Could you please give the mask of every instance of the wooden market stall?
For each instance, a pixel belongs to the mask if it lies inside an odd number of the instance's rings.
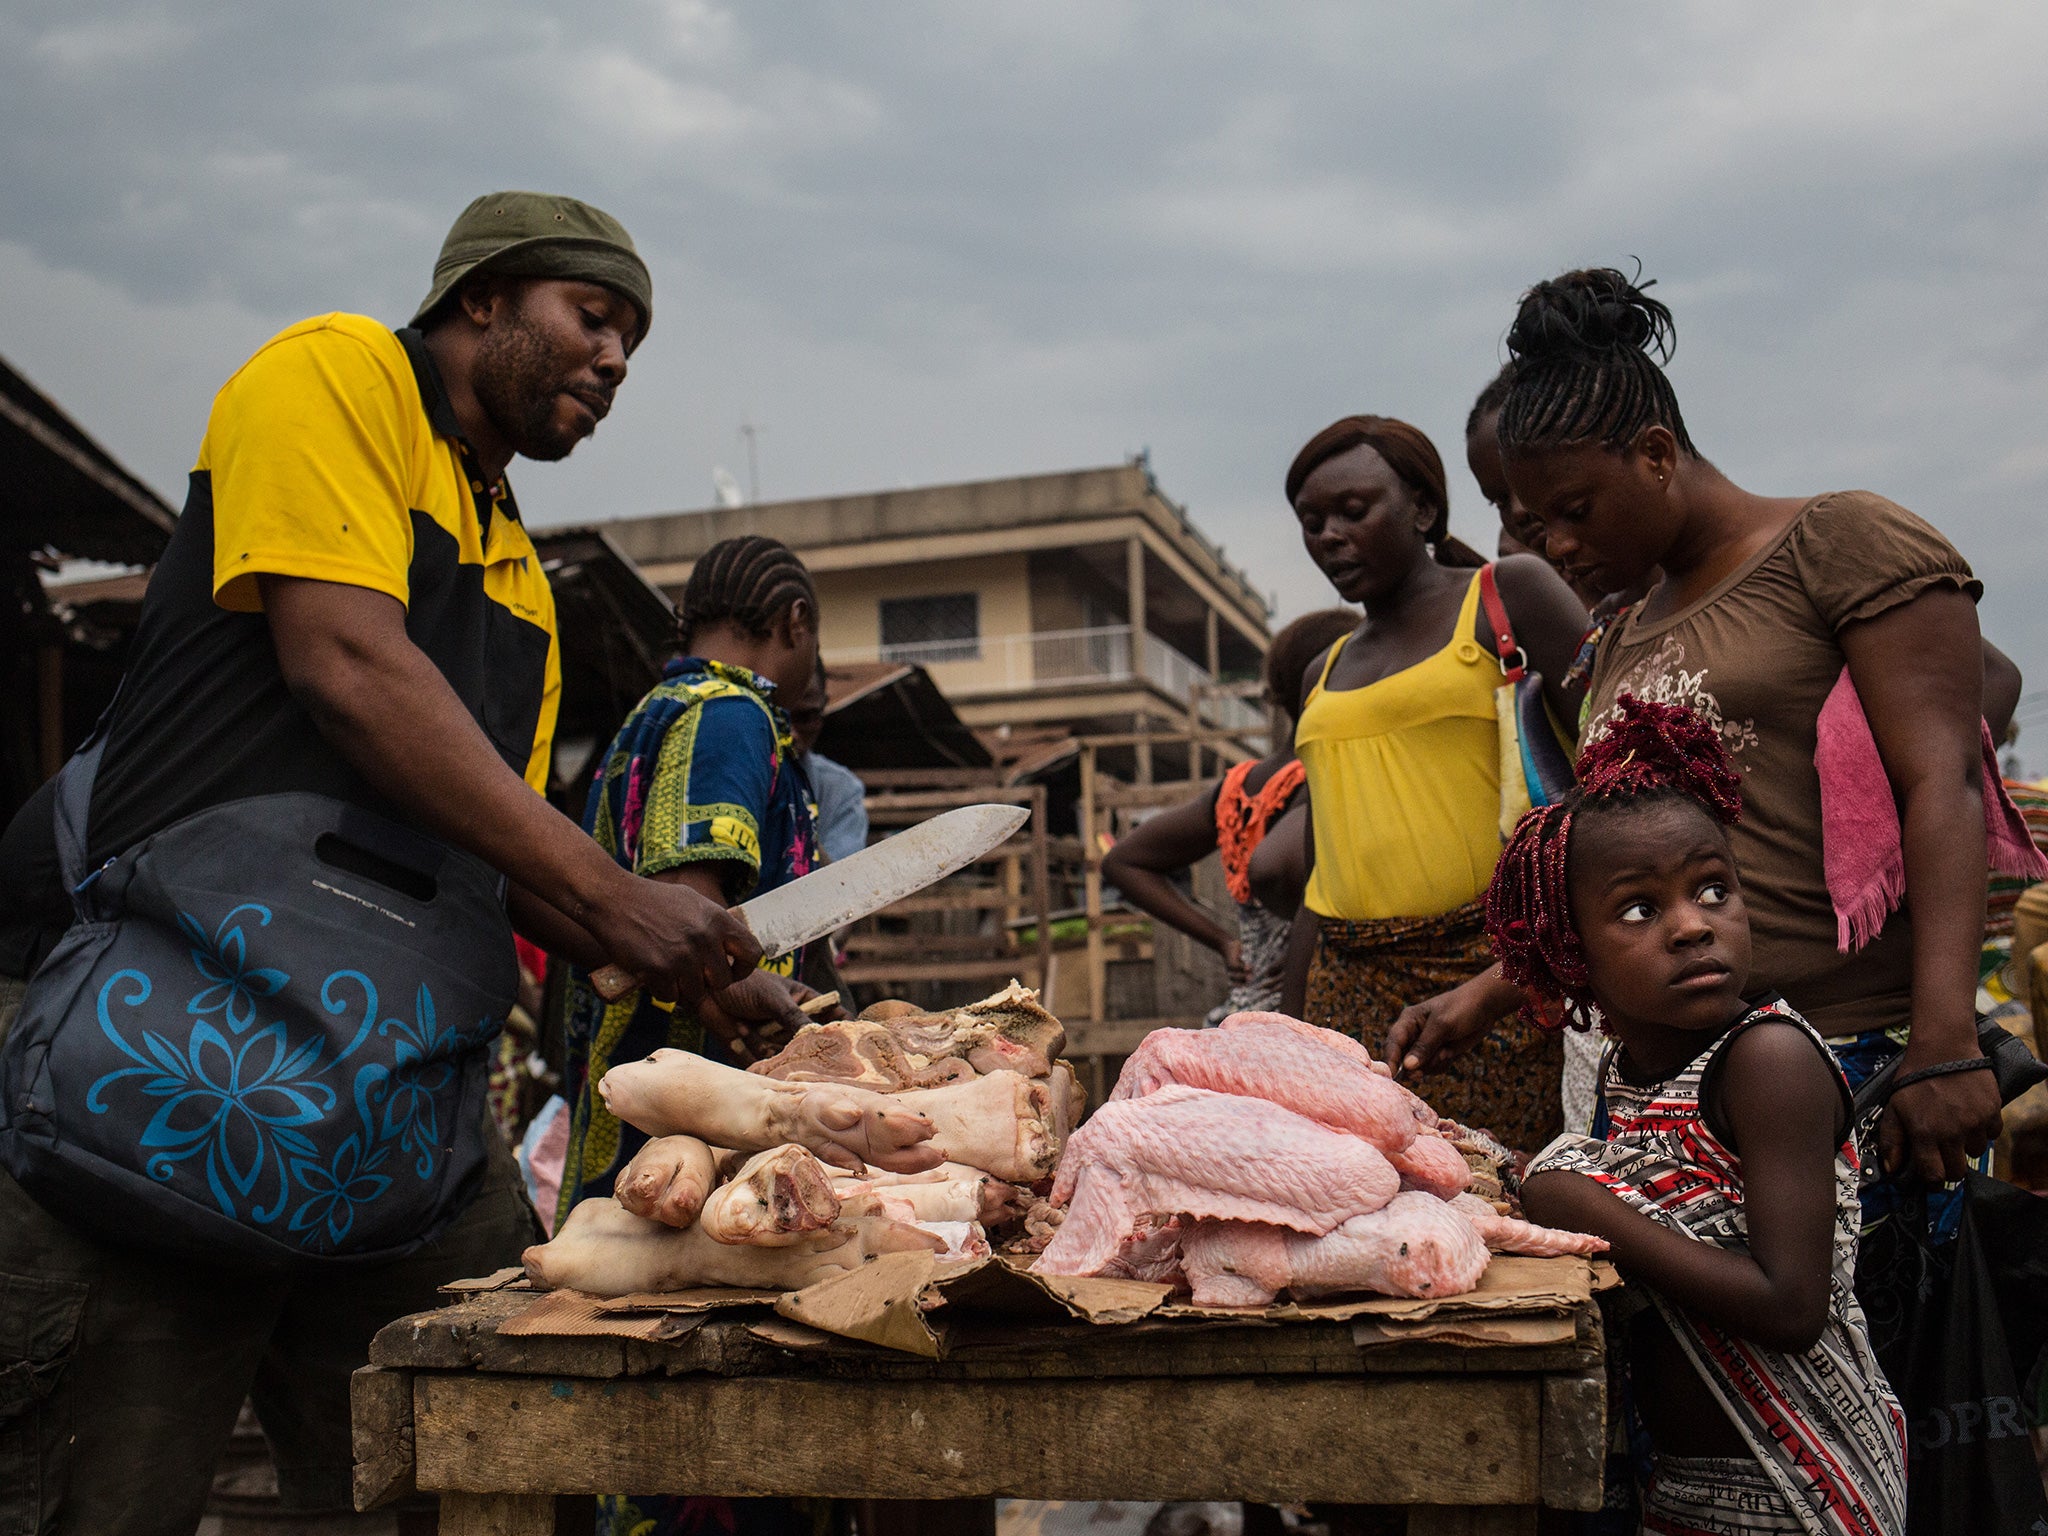
[[[1428,1303],[1379,1298],[1274,1320],[1164,1315],[1159,1288],[1125,1281],[1131,1304],[1086,1321],[1042,1296],[1037,1309],[1011,1299],[1004,1307],[942,1306],[922,1355],[838,1336],[801,1321],[801,1306],[712,1307],[691,1296],[587,1300],[582,1323],[534,1326],[529,1315],[576,1293],[482,1290],[383,1329],[354,1385],[357,1504],[365,1510],[420,1492],[439,1493],[446,1536],[538,1536],[555,1530],[556,1498],[619,1491],[891,1499],[1199,1499],[1408,1505],[1412,1536],[1519,1536],[1535,1532],[1538,1508],[1598,1508],[1606,1439],[1604,1358],[1594,1270],[1579,1260],[1499,1260],[1478,1294]]]

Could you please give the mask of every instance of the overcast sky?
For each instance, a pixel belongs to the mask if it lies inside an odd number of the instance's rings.
[[[574,8],[516,0],[339,5],[292,0],[0,0],[0,350],[175,504],[215,387],[269,333],[306,314],[350,308],[402,323],[422,294],[444,228],[470,196],[506,185],[573,192],[629,226],[655,275],[657,320],[612,418],[569,462],[514,475],[534,523],[615,517],[708,504],[715,464],[746,478],[741,422],[757,422],[766,499],[1110,464],[1148,447],[1160,482],[1288,614],[1328,601],[1279,493],[1288,458],[1326,420],[1361,409],[1408,417],[1432,433],[1452,467],[1453,528],[1489,545],[1494,525],[1461,463],[1464,410],[1495,368],[1518,290],[1567,266],[1639,258],[1679,317],[1674,379],[1696,442],[1744,487],[1775,495],[1869,486],[1942,527],[1986,577],[1985,629],[2048,689],[2043,506],[2048,477],[2048,7],[2028,4],[1359,4],[956,0],[950,4],[621,0]],[[2048,768],[2048,706],[2031,756]]]

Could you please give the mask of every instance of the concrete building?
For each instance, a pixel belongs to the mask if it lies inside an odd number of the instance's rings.
[[[695,560],[721,539],[759,532],[778,538],[802,554],[820,590],[823,650],[831,664],[891,661],[924,665],[966,722],[975,728],[1062,728],[1090,734],[1181,730],[1190,720],[1242,734],[1247,747],[1261,747],[1266,715],[1244,683],[1256,682],[1268,638],[1269,607],[1247,580],[1162,492],[1144,460],[1108,468],[652,516],[607,524],[604,530],[650,580],[678,598]],[[1177,778],[1185,764],[1161,761],[1158,775]],[[1142,777],[1152,776],[1143,750],[1129,765]]]

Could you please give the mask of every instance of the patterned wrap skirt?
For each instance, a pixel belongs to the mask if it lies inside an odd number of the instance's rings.
[[[1377,1056],[1384,1053],[1387,1031],[1405,1007],[1427,1000],[1488,969],[1493,958],[1484,930],[1481,904],[1474,902],[1437,916],[1364,921],[1318,918],[1320,933],[1306,988],[1306,1020],[1355,1037]],[[1536,1029],[1516,1016],[1503,1021],[1469,1051],[1427,1073],[1403,1079],[1440,1114],[1468,1126],[1487,1130],[1513,1150],[1533,1154],[1562,1130],[1561,1097],[1563,1045],[1557,1034]]]

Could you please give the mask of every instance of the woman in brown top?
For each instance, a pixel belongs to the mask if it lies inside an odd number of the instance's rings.
[[[1621,693],[1695,708],[1714,722],[1743,778],[1744,816],[1732,833],[1754,931],[1755,971],[1831,1037],[1909,1029],[1899,1075],[1979,1056],[1973,1015],[1987,867],[1979,740],[1986,677],[1974,603],[1982,587],[1948,541],[1913,514],[1868,491],[1773,499],[1742,490],[1696,451],[1660,364],[1674,335],[1669,311],[1615,270],[1570,272],[1527,293],[1507,340],[1516,364],[1497,430],[1513,495],[1541,520],[1546,552],[1575,584],[1601,591],[1627,588],[1660,566],[1663,579],[1602,641],[1590,681],[1582,742],[1604,727]],[[1837,923],[1823,873],[1819,782],[1814,763],[1818,714],[1846,662],[1902,815],[1906,900],[1870,945],[1850,955],[1836,950]],[[1958,1178],[1999,1129],[1999,1098],[1990,1074],[1979,1069],[1926,1078],[1896,1092],[1879,1137],[1886,1166],[1938,1181]],[[1403,1014],[1388,1047],[1411,1073],[1478,1036],[1520,998],[1492,972]]]

